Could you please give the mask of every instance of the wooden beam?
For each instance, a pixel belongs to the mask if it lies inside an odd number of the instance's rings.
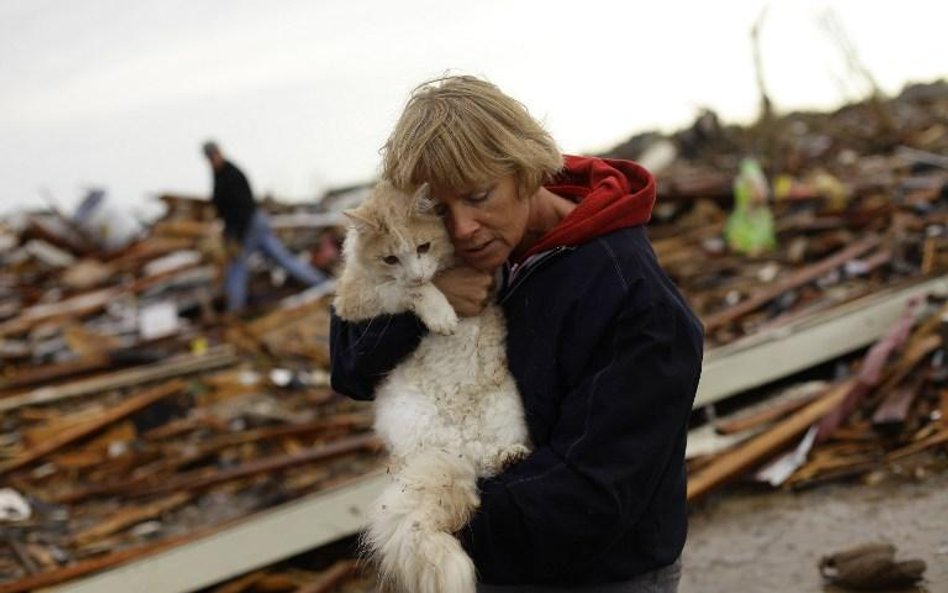
[[[886,333],[892,324],[902,317],[907,303],[913,299],[948,290],[948,275],[892,288],[852,302],[779,329],[747,337],[737,342],[709,350],[705,354],[695,407],[700,407],[773,381],[848,353],[873,343]]]
[[[338,585],[355,574],[358,564],[357,560],[349,559],[345,559],[336,562],[326,570],[320,574],[316,581],[312,583],[296,589],[293,593],[328,593],[335,590]]]
[[[912,405],[921,391],[925,377],[919,376],[896,388],[886,394],[883,400],[877,408],[872,417],[872,424],[878,428],[895,425],[901,425],[905,423]]]
[[[0,584],[0,593],[25,593],[52,586],[122,564],[137,558],[145,556],[192,541],[204,536],[208,532],[202,532],[173,537],[153,544],[122,550],[100,557],[91,558],[59,569],[50,571],[9,582]]]
[[[0,399],[0,412],[5,412],[25,406],[46,404],[88,395],[108,390],[135,386],[179,376],[234,364],[238,360],[230,346],[223,346],[202,355],[187,355],[173,358],[163,362],[76,381],[63,385],[35,389],[23,394]]]
[[[886,462],[892,462],[915,454],[929,448],[948,443],[948,429],[943,429],[928,437],[916,442],[891,452],[885,456]]]
[[[155,403],[160,400],[183,391],[185,386],[183,382],[175,380],[144,392],[105,411],[94,421],[81,423],[77,426],[65,430],[39,445],[29,449],[21,455],[5,462],[0,463],[0,475],[27,465],[66,445],[90,435],[106,426],[141,410]]]
[[[722,454],[706,468],[688,479],[687,498],[688,502],[696,502],[713,489],[731,480],[760,463],[783,448],[841,402],[855,385],[855,379],[849,379],[828,391],[822,396],[801,410],[776,425],[766,432]]]
[[[714,427],[717,433],[724,435],[734,434],[750,430],[779,419],[802,408],[812,402],[819,395],[814,393],[806,396],[779,402],[754,412],[740,415],[733,418],[725,418],[715,422]]]
[[[382,446],[381,440],[372,433],[338,440],[321,446],[305,450],[299,453],[275,456],[249,462],[233,468],[209,474],[200,470],[165,480],[159,485],[134,489],[127,494],[131,496],[145,496],[205,488],[229,481],[282,470],[299,465],[326,459],[348,453],[366,450],[377,449]]]
[[[835,269],[873,249],[880,245],[880,239],[876,235],[871,235],[821,261],[806,267],[777,282],[766,286],[752,293],[748,298],[734,306],[708,316],[704,320],[706,332],[711,332],[758,308],[787,291],[820,278]]]
[[[81,546],[90,543],[144,521],[152,519],[181,506],[193,498],[187,493],[178,493],[144,506],[122,508],[102,522],[97,523],[78,533],[72,538],[75,543]]]
[[[350,482],[337,488],[324,490],[245,517],[201,539],[181,544],[99,574],[64,584],[56,593],[124,593],[139,590],[141,583],[148,583],[148,593],[184,593],[201,589],[353,534],[364,526],[367,514],[389,479],[382,471]]]

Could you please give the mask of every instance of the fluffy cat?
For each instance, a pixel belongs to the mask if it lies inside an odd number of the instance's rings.
[[[374,427],[391,454],[390,481],[374,507],[362,542],[378,565],[383,584],[408,593],[476,593],[475,567],[453,534],[464,526],[479,503],[476,478],[492,475],[528,454],[528,438],[520,397],[506,365],[504,316],[499,306],[491,305],[479,316],[459,319],[444,295],[431,281],[436,273],[454,264],[453,249],[442,220],[434,213],[426,185],[410,196],[381,181],[360,207],[346,212],[352,222],[343,245],[344,269],[339,280],[334,305],[337,314],[347,321],[363,321],[385,314],[413,311],[430,330],[414,352],[395,368],[376,389]]]

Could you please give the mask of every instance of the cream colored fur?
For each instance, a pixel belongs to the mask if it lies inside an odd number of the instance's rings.
[[[477,317],[459,319],[443,294],[430,282],[437,272],[453,264],[452,246],[441,219],[431,213],[426,186],[410,197],[381,182],[358,209],[346,213],[353,221],[344,245],[345,266],[337,286],[336,311],[344,320],[363,321],[385,313],[413,311],[430,330],[415,351],[383,380],[375,394],[375,429],[391,453],[390,483],[376,503],[363,542],[376,561],[384,584],[406,593],[475,593],[475,567],[453,534],[465,525],[479,504],[476,478],[492,475],[528,454],[528,437],[520,398],[506,364],[506,332],[502,310],[493,304]]]

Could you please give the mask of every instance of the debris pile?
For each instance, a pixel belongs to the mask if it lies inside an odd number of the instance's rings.
[[[255,293],[271,298],[243,317],[221,315],[219,276],[223,251],[212,221],[201,212],[206,201],[167,197],[168,213],[127,246],[103,249],[61,214],[31,213],[7,222],[0,232],[0,284],[4,305],[0,314],[0,435],[0,522],[4,538],[0,550],[0,592],[26,591],[67,580],[206,535],[259,510],[361,477],[379,466],[381,456],[367,407],[333,393],[328,385],[328,299],[321,286],[301,293],[298,286],[277,286],[262,267],[255,276]],[[337,246],[339,229],[325,215],[299,212],[275,217],[275,226],[292,248],[317,255]]]
[[[916,302],[890,331],[853,364],[846,377],[836,381],[803,384],[765,401],[763,405],[712,421],[699,432],[693,431],[690,437],[688,500],[694,503],[722,484],[746,477],[775,486],[801,488],[832,480],[861,478],[868,483],[876,483],[897,475],[919,480],[932,472],[948,469],[948,369],[948,307],[942,299],[929,304],[917,323]]]
[[[106,233],[90,196],[80,217],[57,212],[27,213],[0,222],[0,570],[0,593],[27,591],[67,581],[200,538],[267,508],[360,478],[381,468],[383,455],[371,429],[371,408],[333,393],[327,384],[330,285],[304,291],[257,265],[251,285],[251,310],[240,316],[221,314],[221,272],[225,254],[208,200],[164,195],[165,217],[149,225],[124,224]],[[948,84],[912,86],[880,109],[878,102],[853,105],[831,114],[793,114],[746,129],[722,126],[710,111],[676,135],[644,134],[617,148],[609,155],[640,160],[658,174],[659,198],[649,230],[659,258],[706,324],[709,347],[731,344],[871,294],[946,274],[948,257]],[[838,382],[804,386],[760,410],[710,422],[704,429],[718,433],[713,445],[691,455],[690,500],[751,472],[768,483],[802,486],[853,475],[878,480],[896,471],[915,476],[944,468],[948,433],[947,309],[935,298],[925,310],[912,312]],[[314,265],[332,273],[343,234],[337,214],[264,201],[274,229],[292,252],[309,254]],[[359,572],[348,558],[318,570],[263,569],[221,586],[220,591],[328,590]],[[762,237],[751,250],[725,240],[740,168],[753,155],[753,206],[768,211],[743,218],[746,234]],[[360,187],[327,196],[327,202],[346,204],[362,195]],[[773,226],[758,235],[755,219]]]
[[[712,112],[704,112],[691,128],[668,137],[653,133],[639,135],[608,152],[606,156],[639,159],[656,172],[659,196],[650,230],[656,254],[705,323],[709,345],[724,345],[750,333],[758,333],[872,293],[882,288],[908,284],[948,270],[948,91],[948,82],[909,86],[900,96],[883,104],[885,121],[879,116],[879,103],[871,101],[847,106],[833,113],[796,113],[749,128],[724,127]],[[754,155],[767,175],[776,246],[745,255],[729,247],[724,234],[737,211],[735,182],[748,155]],[[751,228],[747,231],[765,235],[767,230]],[[770,218],[761,216],[758,226]]]

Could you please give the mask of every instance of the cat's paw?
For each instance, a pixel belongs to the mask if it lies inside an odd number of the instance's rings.
[[[445,296],[439,289],[429,282],[424,284],[411,293],[412,308],[416,314],[427,327],[432,332],[444,335],[452,335],[457,328],[459,319],[457,314]]]
[[[419,316],[423,322],[428,328],[432,332],[444,335],[451,335],[456,331],[459,320],[457,314],[451,306],[445,302],[443,306],[435,306],[427,307],[418,311]]]
[[[529,448],[521,444],[514,444],[499,449],[492,454],[487,463],[487,469],[490,474],[494,475],[501,472],[507,468],[525,459],[531,452]]]

